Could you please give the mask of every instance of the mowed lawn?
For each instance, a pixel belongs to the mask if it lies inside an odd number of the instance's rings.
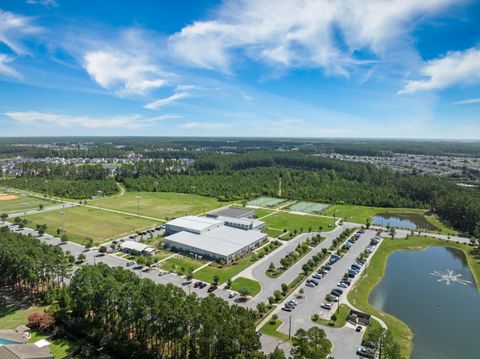
[[[106,211],[83,207],[74,207],[61,210],[50,211],[27,216],[28,226],[34,229],[36,224],[47,224],[47,232],[52,235],[57,235],[57,229],[62,227],[62,210],[64,213],[64,228],[69,240],[82,244],[84,243],[86,237],[92,238],[96,244],[100,244],[117,237],[131,233],[158,225],[156,221],[137,217],[133,215],[127,215]]]
[[[51,203],[47,200],[37,198],[25,195],[12,193],[4,194],[6,193],[0,193],[0,213],[11,213],[20,212],[24,210],[24,209],[29,210],[38,209],[41,204],[46,208],[49,204],[53,204],[53,202]],[[15,196],[18,198],[9,200],[2,198],[6,198],[6,196]]]
[[[127,192],[122,196],[92,201],[89,204],[106,208],[117,210],[134,214],[138,214],[138,202],[141,215],[147,216],[164,220],[186,215],[198,214],[218,208],[226,205],[229,203],[220,202],[215,198],[189,194],[164,192]]]
[[[259,282],[255,280],[249,279],[250,278],[239,277],[232,282],[231,288],[236,291],[247,290],[249,295],[254,296],[256,296],[261,290],[261,286]]]
[[[218,276],[220,284],[225,282],[233,277],[248,267],[255,262],[251,253],[250,254],[241,259],[238,263],[226,265],[221,267],[216,264],[212,264],[194,273],[194,278],[210,283],[212,283],[215,276]]]
[[[309,215],[302,215],[292,214],[284,212],[279,212],[264,218],[264,220],[268,228],[282,230],[287,229],[290,233],[297,229],[297,232],[307,232],[311,228],[312,231],[318,231],[321,227],[323,231],[327,231],[334,226],[333,223],[333,219],[330,219],[322,217]]]

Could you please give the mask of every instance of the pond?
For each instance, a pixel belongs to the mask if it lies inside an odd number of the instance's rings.
[[[373,218],[372,224],[381,226],[385,227],[388,225],[391,227],[404,228],[411,229],[434,230],[438,229],[426,219],[423,215],[419,214],[393,213],[377,213]]]
[[[462,251],[441,247],[431,247],[421,251],[401,251],[393,253],[389,258],[384,278],[372,291],[369,298],[370,303],[376,307],[395,316],[405,322],[411,329],[414,335],[412,359],[479,359],[477,337],[480,330],[480,295],[476,289],[474,279]]]

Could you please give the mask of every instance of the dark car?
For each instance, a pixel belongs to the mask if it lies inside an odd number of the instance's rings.
[[[207,292],[210,293],[214,292],[217,288],[217,286],[213,285],[212,285],[208,288]]]
[[[202,282],[197,282],[199,281],[195,282],[194,287],[195,288],[199,287],[201,283]]]
[[[199,287],[202,289],[206,287],[208,285],[206,283],[202,282],[200,282]]]

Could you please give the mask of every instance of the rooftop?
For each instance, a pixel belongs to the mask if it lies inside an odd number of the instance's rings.
[[[144,244],[132,241],[126,241],[122,243],[121,242],[120,246],[122,249],[127,248],[125,249],[136,250],[140,252],[141,252],[151,247],[148,247],[150,246]]]
[[[228,217],[235,218],[244,218],[249,215],[253,210],[254,209],[235,207],[228,207],[226,208],[221,208],[213,211],[209,213],[211,215]]]
[[[223,226],[201,234],[195,234],[188,232],[182,231],[169,236],[165,237],[166,240],[170,240],[178,243],[225,256],[228,256],[233,254],[247,246],[251,245],[265,237],[267,235],[257,230],[246,231],[225,226]]]
[[[224,222],[213,218],[205,217],[190,216],[186,216],[182,217],[167,222],[167,226],[168,225],[176,226],[186,228],[197,231],[202,231],[212,226],[217,225],[222,225]]]
[[[11,344],[7,345],[0,346],[0,358],[3,359],[48,359],[53,358],[50,350],[48,346],[40,348],[34,344]]]

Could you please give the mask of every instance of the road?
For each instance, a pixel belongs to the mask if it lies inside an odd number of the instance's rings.
[[[269,296],[272,296],[274,291],[280,289],[282,283],[290,284],[302,271],[301,267],[315,255],[322,251],[323,248],[329,248],[334,240],[347,228],[357,227],[358,225],[350,223],[338,226],[333,230],[329,232],[315,233],[309,233],[301,234],[267,256],[258,261],[237,276],[255,279],[261,284],[262,290],[255,298],[259,302],[267,302]],[[280,260],[295,249],[300,244],[318,234],[322,235],[325,239],[297,262],[277,278],[271,278],[266,276],[266,272],[271,262],[280,267]]]

